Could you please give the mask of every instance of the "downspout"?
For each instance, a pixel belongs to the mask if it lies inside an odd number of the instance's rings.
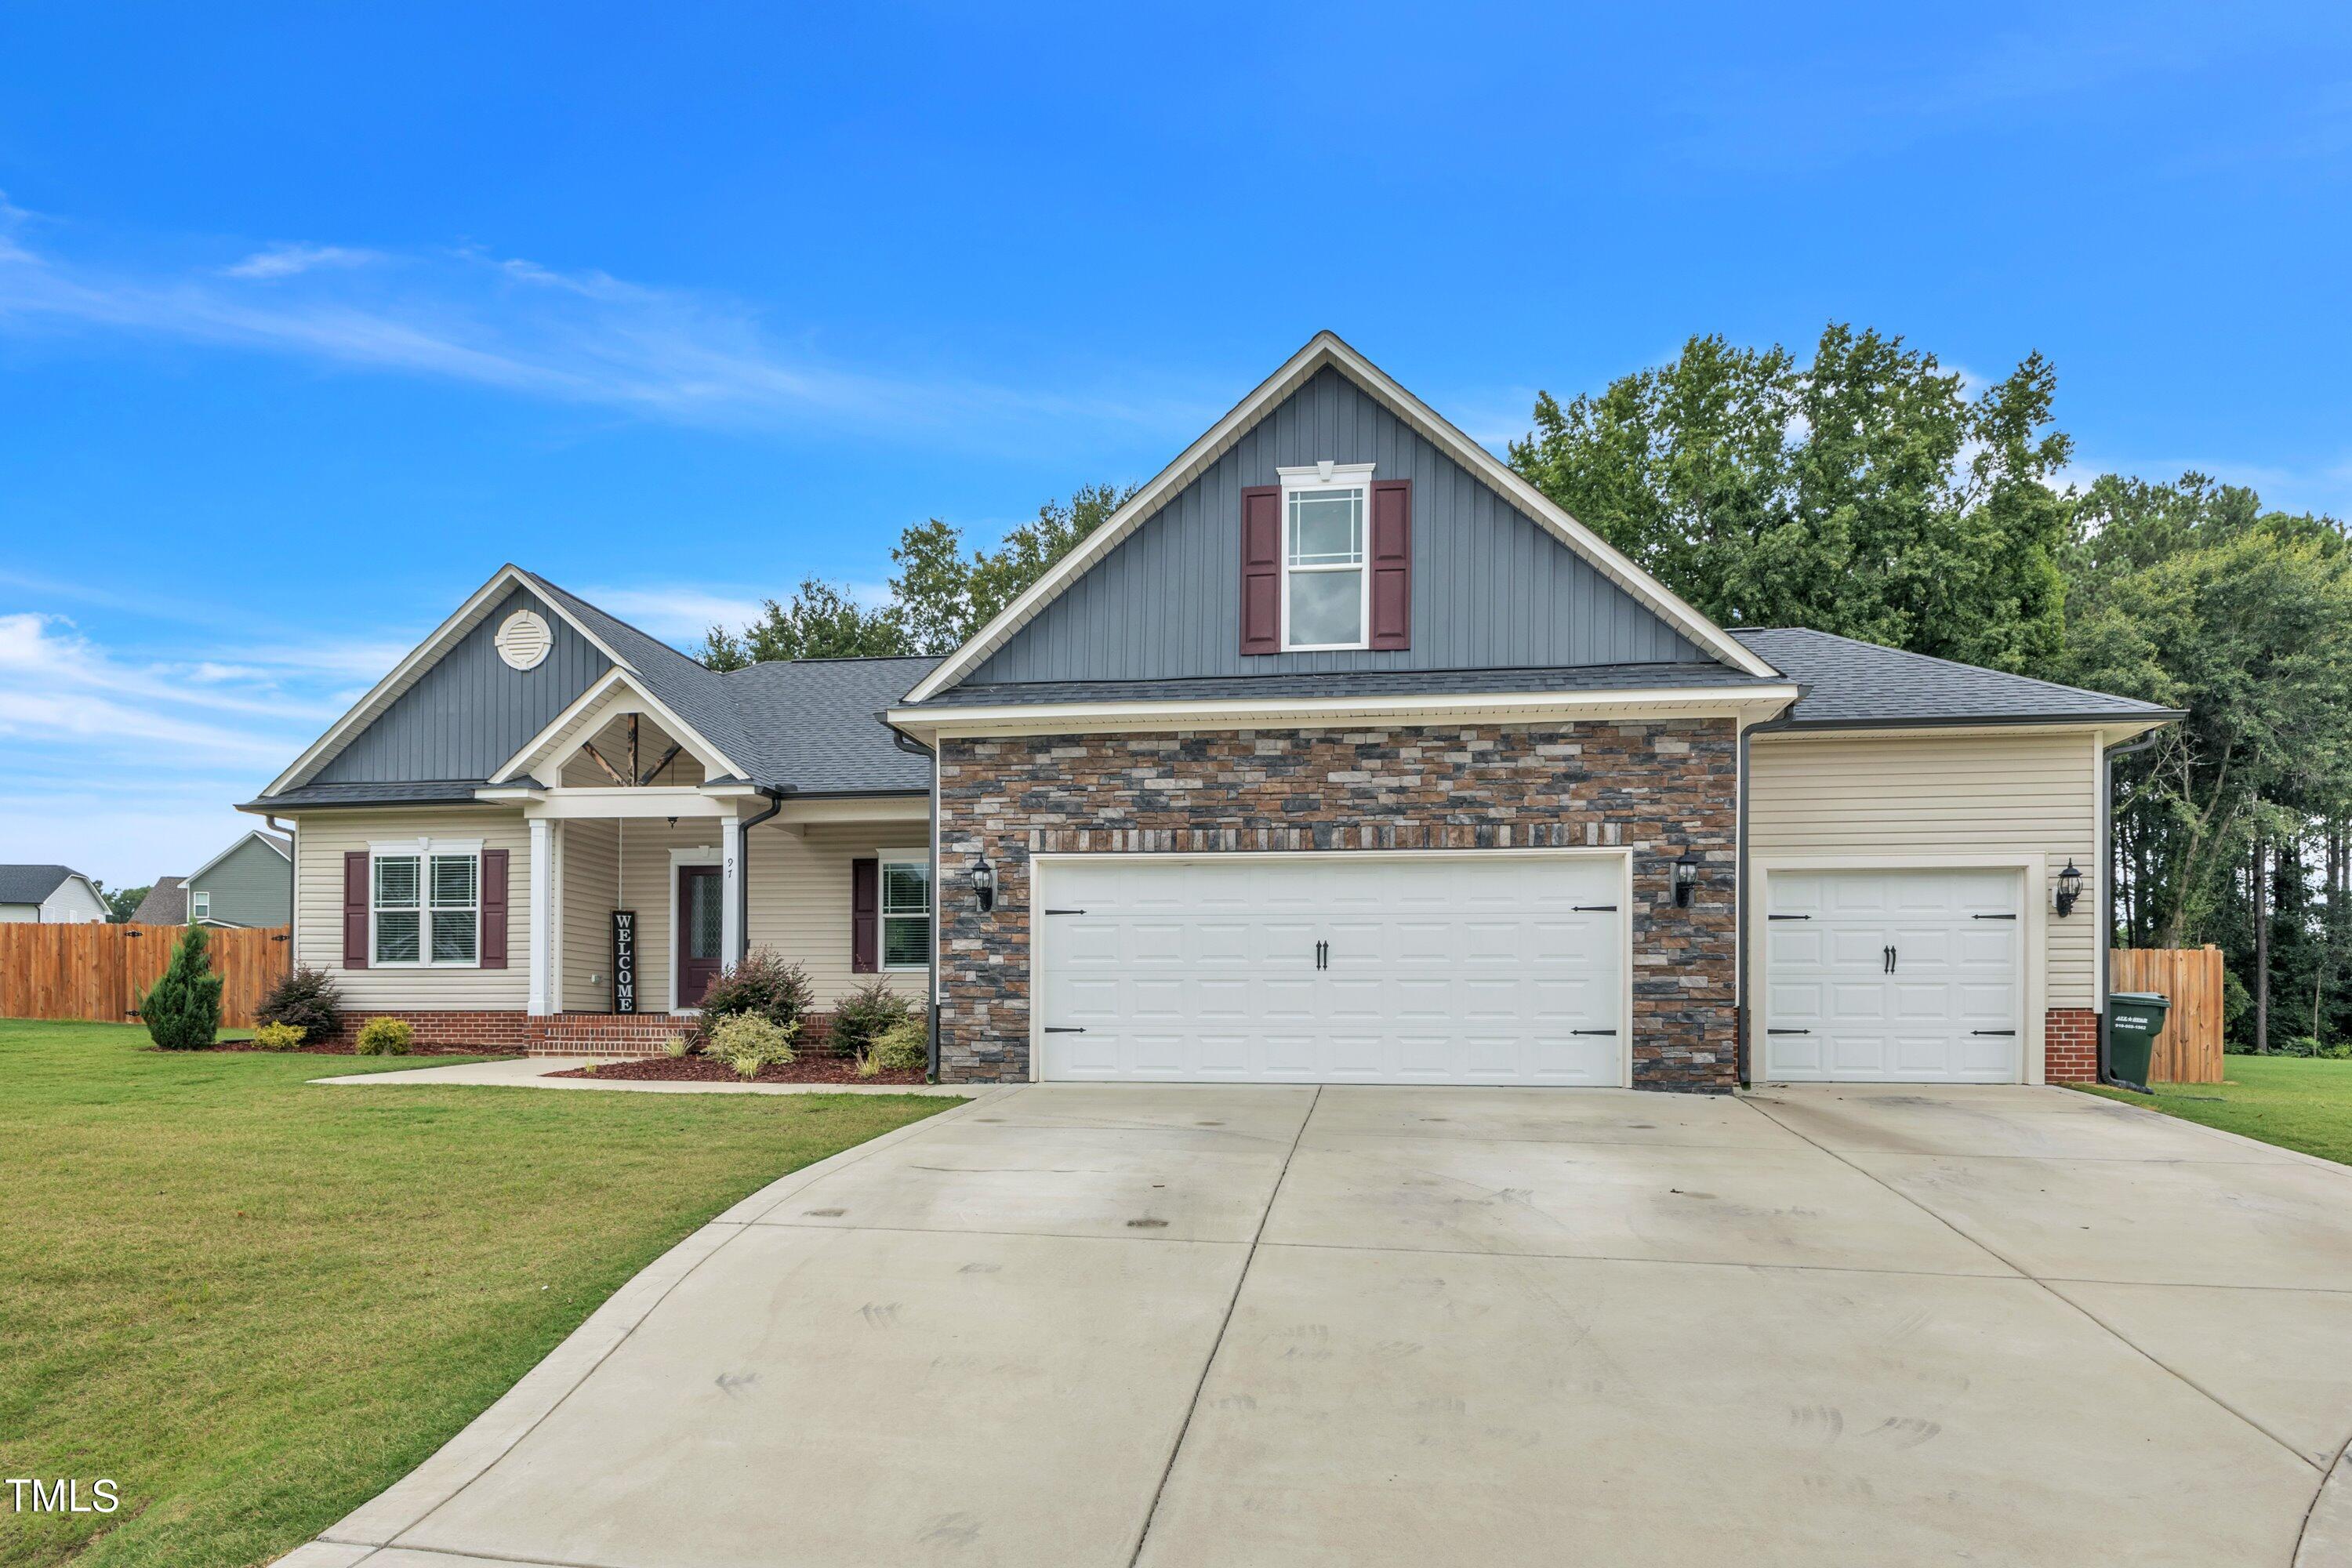
[[[744,956],[748,956],[751,947],[749,919],[749,853],[751,843],[750,829],[773,817],[781,809],[785,796],[794,792],[791,786],[779,787],[755,786],[772,803],[765,810],[740,822],[738,835],[738,928],[741,934]]]
[[[931,784],[929,793],[929,822],[932,896],[931,943],[927,973],[927,1081],[935,1082],[939,1080],[940,1047],[939,1015],[938,954],[943,891],[940,885],[939,758],[936,748],[923,745],[877,714],[900,751],[929,758],[931,764]]]
[[[299,928],[297,904],[299,900],[299,826],[294,823],[280,824],[275,814],[264,814],[265,824],[273,830],[282,833],[289,840],[289,905],[286,940],[288,950],[286,971],[289,977],[297,967],[296,939]]]
[[[2160,730],[2153,730],[2137,739],[2103,749],[2101,758],[2101,784],[2098,802],[2098,851],[2100,858],[2100,899],[2097,937],[2100,946],[2098,963],[2097,1080],[2110,1086],[2116,1082],[2111,1072],[2107,1017],[2112,982],[2113,930],[2116,858],[2112,837],[2112,770],[2115,758],[2148,749],[2159,739]]]
[[[1735,984],[1736,1072],[1741,1089],[1750,1088],[1751,1050],[1748,997],[1748,985],[1749,799],[1751,764],[1749,742],[1753,734],[1794,728],[1793,701],[1777,719],[1740,729],[1738,742],[1738,773],[1735,885]]]

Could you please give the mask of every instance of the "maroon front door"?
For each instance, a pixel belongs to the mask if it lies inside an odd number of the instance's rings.
[[[685,866],[678,868],[677,953],[677,1006],[698,1007],[722,964],[723,879],[720,868],[710,866]]]

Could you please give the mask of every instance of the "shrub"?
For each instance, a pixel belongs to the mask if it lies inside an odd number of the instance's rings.
[[[813,999],[813,985],[805,970],[798,963],[788,963],[771,948],[757,949],[712,982],[703,999],[701,1029],[707,1047],[719,1022],[728,1017],[745,1015],[756,1016],[789,1032],[796,1031]]]
[[[186,928],[164,972],[142,1002],[141,1015],[156,1047],[168,1050],[205,1048],[214,1045],[220,1024],[222,978],[213,971],[209,958],[209,939],[205,927],[192,924]]]
[[[2326,1059],[2337,1060],[2352,1060],[2352,1040],[2339,1040],[2319,1047],[2318,1055]]]
[[[744,1013],[724,1017],[709,1026],[704,1054],[729,1064],[740,1077],[754,1078],[763,1066],[790,1062],[794,1058],[791,1042],[797,1026],[783,1026],[756,1014]]]
[[[873,1076],[884,1072],[923,1071],[928,1066],[928,1031],[923,1019],[910,1016],[873,1037],[860,1059],[857,1069],[862,1076]]]
[[[292,1023],[272,1021],[260,1024],[254,1033],[254,1044],[261,1049],[274,1051],[295,1050],[305,1043],[305,1031]]]
[[[337,1033],[341,998],[334,981],[323,972],[306,965],[294,970],[273,984],[256,1011],[260,1023],[293,1026],[301,1031],[300,1044],[330,1039]]]
[[[414,1031],[407,1022],[395,1018],[380,1016],[368,1020],[359,1030],[354,1045],[354,1053],[363,1055],[407,1055],[413,1042]]]
[[[683,1035],[672,1035],[665,1041],[663,1049],[666,1056],[672,1058],[682,1058],[688,1054],[690,1047],[690,1041]]]
[[[915,1005],[878,977],[844,997],[835,1007],[832,1016],[830,1042],[844,1054],[862,1057],[872,1040],[916,1016]]]

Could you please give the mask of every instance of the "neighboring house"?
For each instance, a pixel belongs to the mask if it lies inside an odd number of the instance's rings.
[[[0,865],[0,922],[74,923],[106,921],[110,911],[93,880],[68,868],[61,865]]]
[[[246,809],[296,820],[297,958],[336,970],[353,1016],[398,1011],[439,1037],[556,1049],[646,1047],[737,955],[763,945],[809,967],[824,1006],[874,973],[934,998],[938,1075],[954,1082],[1033,1079],[1593,1085],[1720,1090],[1744,1080],[2029,1081],[2090,1077],[2102,994],[2108,751],[2178,716],[2150,705],[1795,630],[1727,630],[1710,623],[1330,333],[1311,341],[971,641],[944,659],[803,661],[718,674],[528,572],[505,567]],[[635,932],[636,1016],[611,1017],[614,910]]]
[[[157,879],[131,916],[130,924],[180,925],[187,922],[187,899],[183,877],[168,876]]]
[[[220,927],[268,927],[289,923],[292,906],[292,854],[290,838],[257,830],[246,835],[184,879],[187,921]]]

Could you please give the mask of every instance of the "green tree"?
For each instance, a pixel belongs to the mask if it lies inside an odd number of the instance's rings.
[[[896,605],[874,608],[859,604],[845,590],[814,577],[804,579],[788,605],[767,599],[762,614],[738,637],[717,626],[710,627],[698,657],[713,669],[732,670],[752,663],[793,659],[892,656],[911,651]]]
[[[2035,354],[1971,400],[1959,375],[1898,338],[1832,323],[1802,365],[1786,348],[1737,349],[1719,337],[1693,337],[1676,359],[1561,405],[1548,393],[1538,395],[1531,436],[1510,445],[1509,460],[1527,479],[1710,616],[1726,625],[1799,625],[2000,668],[2025,669],[2055,655],[2063,635],[2064,503],[2048,484],[2070,457],[2068,438],[2049,428],[2056,381],[2049,364]]]
[[[108,909],[108,922],[126,924],[152,889],[152,885],[110,889],[101,882],[95,882]]]
[[[163,1050],[199,1049],[213,1045],[220,1025],[223,980],[212,968],[209,958],[209,936],[205,926],[187,925],[165,971],[142,1003],[141,1015],[155,1045]]]

